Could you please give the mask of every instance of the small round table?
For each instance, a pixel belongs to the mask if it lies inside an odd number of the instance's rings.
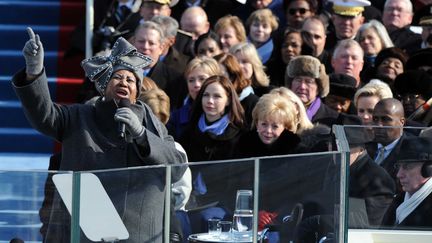
[[[223,240],[225,239],[220,239],[207,233],[199,233],[195,234],[191,234],[188,238],[188,241],[191,243],[250,243],[253,241],[247,240],[235,240],[231,239]]]

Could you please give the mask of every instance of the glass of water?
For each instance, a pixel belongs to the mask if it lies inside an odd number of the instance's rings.
[[[232,228],[232,235],[235,240],[252,240],[253,211],[253,195],[252,190],[237,190],[236,203],[233,219]]]

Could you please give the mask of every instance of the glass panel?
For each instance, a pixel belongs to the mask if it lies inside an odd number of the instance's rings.
[[[423,128],[402,127],[386,127],[370,126],[366,127],[356,126],[345,126],[344,130],[347,141],[350,147],[350,157],[351,163],[349,177],[349,228],[366,229],[419,230],[432,230],[432,225],[428,211],[424,211],[425,207],[430,209],[432,201],[430,193],[432,188],[427,182],[432,174],[422,174],[422,169],[427,170],[432,161],[432,148],[431,137],[427,132],[422,132]],[[411,199],[405,198],[407,194]]]
[[[301,156],[262,159],[260,166],[260,214],[271,213],[275,218],[269,229],[279,231],[280,242],[318,242],[325,237],[334,239],[334,242],[339,242],[339,216],[344,210],[340,208],[340,203],[341,159],[340,154],[324,153],[319,154],[309,154]]]
[[[1,171],[0,174],[0,234],[0,242],[8,242],[13,238],[17,237],[27,242],[41,242],[46,233],[54,229],[53,225],[60,226],[64,228],[70,227],[70,217],[65,219],[60,222],[52,217],[57,215],[58,194],[51,179],[53,175],[58,173],[43,171]],[[63,232],[58,232],[65,239],[69,239],[70,235]]]

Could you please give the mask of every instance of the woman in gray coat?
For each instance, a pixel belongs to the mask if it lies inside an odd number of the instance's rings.
[[[143,76],[142,69],[151,63],[151,59],[137,52],[133,46],[122,38],[115,42],[111,55],[90,58],[83,61],[82,66],[90,80],[94,82],[102,96],[93,104],[60,105],[52,102],[49,92],[43,63],[44,51],[38,35],[28,28],[30,39],[24,46],[23,53],[27,67],[15,74],[12,81],[17,95],[21,101],[27,118],[34,128],[62,143],[62,157],[59,170],[84,171],[138,166],[183,163],[186,158],[176,150],[172,137],[168,135],[164,126],[153,114],[148,106],[137,100]],[[164,168],[158,169],[134,170],[124,170],[114,173],[97,173],[99,178],[114,204],[130,235],[127,242],[162,242],[163,207],[165,184]],[[70,233],[70,217],[57,194],[54,199],[49,224],[44,238],[44,242],[69,242]],[[178,169],[173,172],[173,182],[181,177],[184,170]],[[119,133],[119,124],[124,124],[125,132]],[[87,241],[82,233],[81,242]]]

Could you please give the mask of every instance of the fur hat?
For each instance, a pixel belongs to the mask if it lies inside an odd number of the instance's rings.
[[[410,94],[421,94],[424,99],[427,100],[432,97],[432,78],[426,71],[418,70],[408,70],[396,77],[395,81],[394,86],[396,90],[399,95]]]
[[[391,48],[386,48],[380,51],[377,56],[375,60],[374,66],[377,67],[386,59],[389,58],[394,58],[399,59],[402,63],[404,67],[404,70],[408,59],[408,55],[401,49],[396,47],[389,47]]]
[[[329,75],[330,85],[330,94],[350,99],[353,99],[354,95],[357,90],[356,86],[357,82],[355,78],[349,75],[345,74],[337,74],[333,73]]]
[[[325,97],[329,92],[329,78],[325,70],[325,66],[316,58],[311,56],[305,55],[299,55],[301,56],[294,57],[289,63],[286,70],[285,80],[287,87],[291,86],[292,79],[298,76],[305,76],[315,78],[317,82],[319,89],[319,93],[320,97]]]
[[[432,48],[425,48],[414,52],[415,53],[412,53],[406,64],[406,69],[410,69],[415,70],[422,66],[431,66],[432,68]]]

